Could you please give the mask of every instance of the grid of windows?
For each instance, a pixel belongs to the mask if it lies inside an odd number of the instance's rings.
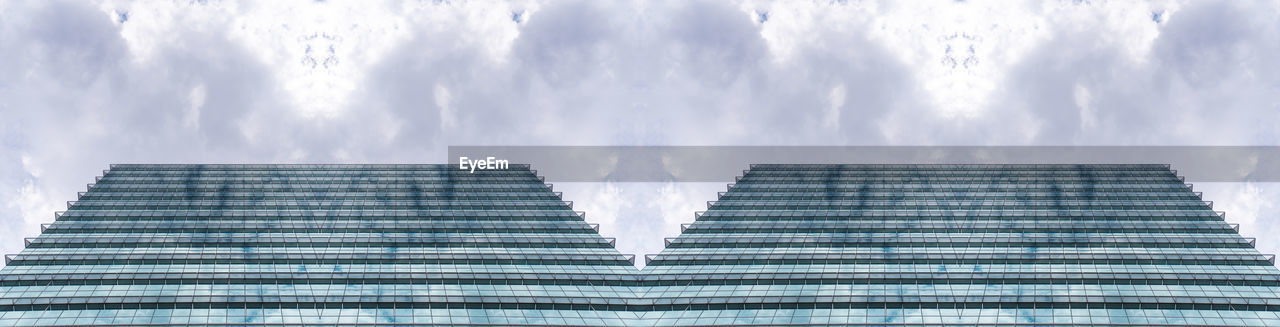
[[[0,271],[0,325],[108,325],[171,324],[211,325],[306,324],[535,324],[624,325],[625,311],[593,310],[599,306],[620,305],[635,295],[630,285],[617,284],[620,279],[633,278],[636,268],[526,165],[514,165],[509,170],[464,171],[445,165],[115,165]]]
[[[447,165],[115,165],[0,271],[0,325],[286,325],[290,324],[675,326],[694,325],[1179,325],[1280,326],[1280,272],[1164,165],[754,165],[714,201],[640,272],[526,165],[469,173]]]
[[[1280,326],[1280,272],[1164,165],[769,165],[753,165],[677,238],[669,239],[667,249],[652,258],[643,272],[645,281],[665,285],[644,289],[644,298],[676,304],[659,318],[658,324],[872,324],[1191,325]],[[727,308],[701,304],[730,304]]]

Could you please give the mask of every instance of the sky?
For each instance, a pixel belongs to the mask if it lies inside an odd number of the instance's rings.
[[[24,237],[32,237],[111,163],[444,163],[448,145],[1280,145],[1280,1],[699,1],[257,1],[46,1],[0,0],[0,253],[19,253]],[[654,254],[726,183],[555,183],[625,253]],[[1275,183],[1196,183],[1199,190],[1266,253],[1280,253],[1280,186]]]

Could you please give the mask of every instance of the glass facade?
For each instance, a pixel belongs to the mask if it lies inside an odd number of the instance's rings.
[[[630,287],[608,283],[633,276],[637,269],[532,171],[519,164],[507,170],[462,171],[447,165],[115,165],[0,271],[0,325],[94,325],[189,324],[193,325],[368,324],[532,324],[621,325],[618,314],[592,308],[619,304],[635,295]]]
[[[1280,326],[1280,272],[1165,165],[754,165],[643,270],[647,281],[670,280],[646,289],[644,294],[680,304],[661,314],[659,324],[779,325],[783,324],[886,325],[956,324],[967,325],[1145,325]]]
[[[115,165],[0,271],[0,325],[201,325],[374,324],[651,326],[656,325],[1175,325],[1280,326],[1280,272],[1164,165],[754,165],[659,254],[648,257],[645,270],[638,270],[526,165],[469,173],[448,165]]]

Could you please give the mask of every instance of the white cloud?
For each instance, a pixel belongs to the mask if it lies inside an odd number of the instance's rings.
[[[194,129],[199,127],[200,112],[205,103],[207,94],[204,85],[199,85],[193,88],[192,88],[188,96],[189,105],[182,118],[182,127],[189,129]]]
[[[822,127],[830,129],[835,129],[839,127],[840,113],[844,105],[847,92],[844,85],[842,84],[832,88],[828,97],[830,104],[826,112],[822,118]]]
[[[716,192],[724,191],[725,185],[721,183],[664,183],[657,191],[657,206],[661,214],[664,233],[668,237],[673,237],[679,234],[679,225],[693,223],[696,212],[707,210],[706,202],[716,200]]]
[[[451,97],[447,88],[442,85],[437,84],[434,89],[435,104],[439,109],[441,125],[440,128],[445,129],[454,128],[458,126],[455,110],[451,105]]]
[[[1261,253],[1274,254],[1280,254],[1280,237],[1275,237],[1280,230],[1280,221],[1276,221],[1280,214],[1280,206],[1276,205],[1280,190],[1280,183],[1194,183],[1194,189],[1203,193],[1204,200],[1214,202],[1214,210],[1226,213],[1226,222],[1240,225],[1240,235],[1257,238],[1257,248]]]
[[[1082,85],[1077,84],[1073,92],[1075,105],[1079,108],[1080,114],[1080,129],[1091,129],[1097,127],[1097,116],[1091,103],[1092,99],[1088,88]]]
[[[622,213],[630,207],[629,195],[623,192],[624,188],[614,183],[554,183],[554,189],[563,193],[563,199],[567,201],[574,201],[574,210],[587,212],[587,221],[591,223],[600,224],[601,235],[608,237],[617,237],[617,235],[627,233],[619,233],[617,219]]]
[[[1280,53],[1280,4],[1260,1],[1157,1],[904,3],[869,1],[633,1],[435,2],[391,0],[302,2],[0,2],[0,45],[0,68],[0,226],[16,231],[0,240],[0,249],[12,254],[58,207],[111,162],[441,162],[448,144],[628,145],[999,144],[1280,144],[1280,75],[1273,53]],[[601,201],[588,217],[613,217],[620,243],[654,253],[667,235],[719,190],[620,184],[592,190],[580,205]],[[1232,210],[1251,211],[1250,205],[1280,198],[1265,185],[1218,201]],[[1259,207],[1256,231],[1277,227],[1268,207]]]
[[[41,189],[37,188],[34,180],[29,180],[18,190],[16,198],[11,203],[17,204],[18,209],[22,216],[24,224],[29,226],[47,222],[51,222],[54,213],[59,210],[64,209],[57,206],[58,200],[49,198]]]

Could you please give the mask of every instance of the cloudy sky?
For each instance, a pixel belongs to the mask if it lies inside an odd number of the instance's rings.
[[[0,253],[20,252],[23,237],[31,237],[110,163],[444,163],[447,145],[1280,145],[1280,1],[953,1],[572,1],[481,2],[455,1],[0,1]],[[555,185],[627,253],[654,253],[725,183],[560,183]],[[1280,185],[1269,183],[1197,184],[1249,236],[1259,236],[1263,253],[1280,253]]]

